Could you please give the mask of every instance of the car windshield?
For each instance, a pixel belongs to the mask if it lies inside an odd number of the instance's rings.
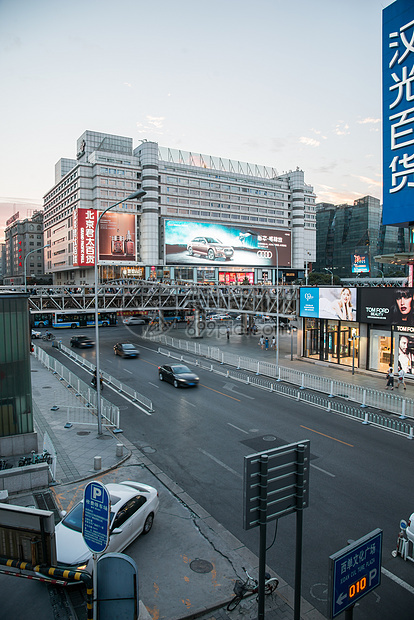
[[[187,366],[183,365],[175,365],[177,366],[172,366],[172,369],[174,373],[178,374],[189,373],[191,372],[189,368]]]
[[[82,532],[83,506],[83,502],[80,502],[63,518],[62,523],[68,528],[78,532]],[[121,499],[117,496],[111,495],[110,499],[111,501],[111,506],[114,506]],[[112,523],[116,513],[111,509],[110,519],[110,523]]]
[[[221,244],[221,241],[217,239],[213,238],[206,238],[207,242],[210,243],[217,243]]]
[[[130,344],[125,344],[121,345],[123,349],[134,349],[134,345]]]

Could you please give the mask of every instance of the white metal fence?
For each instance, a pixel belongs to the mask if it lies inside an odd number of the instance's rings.
[[[228,352],[223,352],[217,347],[211,347],[200,342],[183,340],[164,335],[151,335],[152,340],[173,348],[209,359],[253,373],[259,376],[274,378],[279,382],[284,382],[298,386],[302,390],[307,389],[326,394],[332,399],[336,397],[358,403],[361,408],[369,407],[398,415],[404,417],[414,417],[414,400],[389,392],[385,392],[335,380],[322,376],[302,372],[293,368],[281,367],[277,368],[275,364],[265,361],[260,361]]]
[[[52,372],[59,377],[59,379],[65,386],[76,398],[79,402],[79,406],[67,406],[67,422],[71,423],[92,424],[97,425],[96,409],[97,409],[97,392],[57,360],[48,354],[40,347],[34,345],[34,354],[40,362]],[[120,428],[120,413],[119,408],[101,396],[101,414],[105,425]]]

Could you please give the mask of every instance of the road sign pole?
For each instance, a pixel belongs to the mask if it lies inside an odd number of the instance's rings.
[[[98,618],[98,605],[97,596],[98,588],[97,565],[97,554],[94,553],[93,556],[93,620],[97,620]]]
[[[264,454],[260,456],[260,532],[259,555],[259,577],[258,600],[258,620],[264,620],[265,616],[265,596],[264,591],[265,587],[266,557],[266,535],[267,501],[267,493],[268,485],[267,481],[268,475],[268,454]]]
[[[297,503],[296,514],[296,551],[295,574],[295,590],[294,613],[294,620],[300,620],[301,590],[302,555],[303,537],[303,503],[304,485],[305,463],[305,445],[299,444],[297,447],[297,484],[296,499]]]

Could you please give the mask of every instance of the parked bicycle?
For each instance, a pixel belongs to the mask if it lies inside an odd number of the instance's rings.
[[[259,587],[258,580],[252,578],[246,569],[242,567],[247,576],[246,580],[244,582],[240,580],[236,580],[233,590],[235,594],[232,600],[228,603],[227,608],[228,611],[233,611],[238,606],[242,599],[258,593]],[[268,595],[272,594],[278,586],[279,582],[278,578],[272,578],[269,573],[265,573],[265,580],[264,593]],[[258,595],[256,599],[258,601]]]

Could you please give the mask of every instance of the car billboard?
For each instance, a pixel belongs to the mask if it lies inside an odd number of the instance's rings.
[[[404,328],[400,331],[414,331],[414,306],[413,302],[414,288],[406,287],[399,288],[389,287],[363,288],[359,289],[358,314],[360,322],[387,325],[398,325]]]
[[[300,288],[300,317],[331,319],[347,321],[356,321],[356,288],[340,287],[321,288],[307,287]]]
[[[382,56],[383,132],[383,225],[407,225],[414,220],[414,111],[412,90],[413,86],[412,68],[414,60],[414,8],[412,0],[398,0],[383,9]]]
[[[234,226],[184,220],[165,220],[165,254],[166,264],[228,264],[253,267],[260,266],[279,266],[287,267],[291,266],[291,232],[287,231],[250,227]]]
[[[136,248],[135,215],[127,213],[116,213],[106,213],[101,219],[99,225],[99,261],[108,264],[125,264],[134,265],[136,261]],[[74,211],[73,222],[73,264],[79,266],[94,266],[95,260],[95,226],[100,213],[92,209],[78,209]]]

